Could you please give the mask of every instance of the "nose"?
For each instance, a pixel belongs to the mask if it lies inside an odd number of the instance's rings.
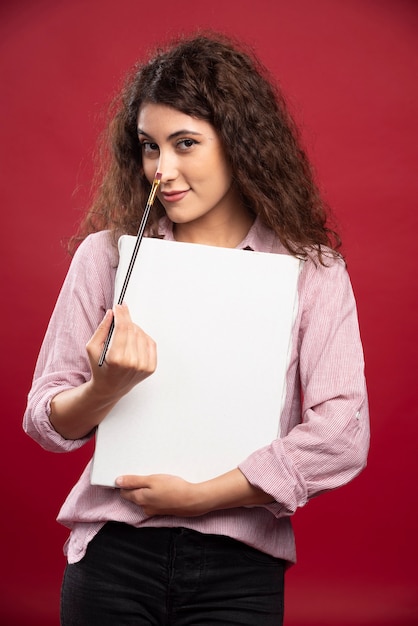
[[[158,167],[157,171],[162,174],[161,181],[162,184],[170,182],[174,180],[178,177],[178,160],[176,155],[172,151],[166,150],[162,150],[160,147],[160,153],[158,163]]]

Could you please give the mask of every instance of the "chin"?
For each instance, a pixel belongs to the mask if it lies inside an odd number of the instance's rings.
[[[179,224],[183,224],[194,221],[194,218],[189,216],[180,210],[167,210],[166,208],[166,214],[169,219],[174,223]]]

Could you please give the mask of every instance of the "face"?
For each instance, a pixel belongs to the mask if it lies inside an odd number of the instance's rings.
[[[225,221],[230,213],[237,211],[237,195],[232,183],[231,171],[218,135],[214,128],[206,121],[189,116],[173,108],[158,104],[146,104],[140,109],[138,117],[138,135],[142,148],[143,169],[146,177],[151,184],[157,171],[162,175],[158,196],[169,218],[178,225],[192,224],[207,227],[212,227]]]

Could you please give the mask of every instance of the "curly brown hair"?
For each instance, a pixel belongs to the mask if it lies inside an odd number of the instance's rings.
[[[321,263],[324,246],[336,251],[341,244],[338,235],[327,226],[328,210],[315,184],[311,166],[301,146],[298,130],[288,110],[283,95],[271,79],[266,69],[252,53],[230,39],[218,34],[204,34],[178,40],[164,49],[160,49],[148,60],[138,64],[129,75],[122,91],[113,104],[116,109],[108,128],[100,154],[100,179],[92,206],[86,215],[78,233],[72,240],[73,245],[92,232],[109,228],[116,234],[136,234],[150,188],[142,173],[142,155],[137,133],[137,117],[139,109],[146,103],[164,104],[191,116],[207,121],[216,129],[231,165],[233,178],[241,194],[244,205],[274,231],[292,254],[304,256],[309,250],[318,252]],[[158,221],[165,212],[157,199],[148,221],[148,233],[158,237]]]

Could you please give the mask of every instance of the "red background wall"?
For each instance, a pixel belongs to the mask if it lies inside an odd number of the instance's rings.
[[[37,353],[52,308],[70,260],[60,242],[71,235],[85,205],[91,169],[90,155],[105,106],[127,68],[151,45],[175,33],[208,26],[243,38],[252,45],[280,81],[288,94],[325,193],[339,220],[358,304],[367,363],[372,422],[372,445],[368,469],[348,487],[315,500],[295,516],[299,563],[287,576],[287,626],[417,625],[417,451],[416,354],[417,98],[417,3],[413,0],[212,0],[206,3],[189,0],[146,2],[139,0],[3,0],[0,10],[1,105],[1,287],[2,482],[0,624],[57,626],[59,589],[64,560],[60,551],[67,532],[54,521],[61,502],[80,473],[92,449],[62,456],[43,452],[21,431],[21,419]]]

